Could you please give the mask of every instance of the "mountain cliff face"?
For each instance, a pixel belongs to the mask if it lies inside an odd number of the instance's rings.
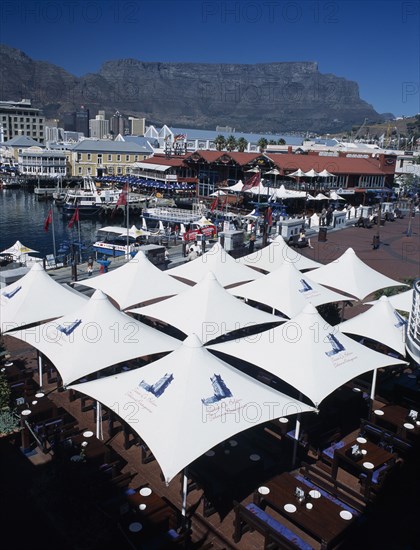
[[[317,64],[312,62],[291,62],[248,65],[145,62],[129,59],[106,62],[97,74],[88,74],[78,78],[50,63],[33,60],[20,51],[3,45],[0,49],[0,62],[2,82],[0,90],[1,100],[33,99],[33,105],[42,108],[47,117],[58,117],[62,113],[76,110],[82,105],[91,110],[92,116],[98,108],[146,118],[149,123],[214,129],[218,125],[235,127],[237,131],[272,132],[299,131],[330,132],[343,130],[362,123],[365,117],[373,122],[383,119],[371,106],[360,98],[357,83],[329,74],[319,74]]]

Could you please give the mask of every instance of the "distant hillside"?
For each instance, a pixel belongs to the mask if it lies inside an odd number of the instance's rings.
[[[133,59],[126,59],[106,62],[97,73],[87,74],[79,78],[50,63],[33,60],[19,50],[0,44],[0,65],[2,72],[1,100],[32,99],[35,106],[41,107],[47,117],[56,117],[65,112],[73,111],[83,105],[95,114],[99,108],[143,117],[158,124],[215,129],[216,125],[230,125],[239,131],[274,132],[300,131],[305,132],[341,132],[361,123],[365,118],[378,122],[384,119],[372,106],[360,99],[358,83],[330,74],[321,74],[315,62],[286,62],[250,65],[238,64],[213,64],[144,62]]]

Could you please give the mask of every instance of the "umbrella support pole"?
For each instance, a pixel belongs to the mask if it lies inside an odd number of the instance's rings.
[[[300,416],[299,414],[296,421],[295,432],[295,437],[293,449],[292,462],[292,466],[294,466],[296,462],[297,454],[297,449],[299,441],[300,431]]]
[[[98,400],[96,403],[96,436],[99,440],[103,438],[102,427],[102,421],[101,423],[102,417],[102,413],[101,404]]]
[[[38,350],[38,360],[39,378],[39,385],[40,389],[42,389],[43,383],[43,366],[42,355]]]
[[[181,511],[182,519],[182,528],[185,529],[187,528],[187,517],[186,510],[187,504],[188,482],[188,469],[187,467],[183,469],[182,482],[182,507]]]
[[[377,373],[377,369],[374,369],[373,372],[372,383],[371,387],[370,402],[370,410],[369,412],[370,414],[373,407],[373,403],[375,396],[376,391]]]

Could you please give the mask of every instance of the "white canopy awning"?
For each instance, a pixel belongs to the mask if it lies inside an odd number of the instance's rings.
[[[152,300],[166,298],[177,294],[189,288],[187,285],[168,276],[165,271],[162,271],[150,262],[141,250],[129,262],[118,268],[105,274],[90,279],[86,279],[77,283],[78,284],[92,288],[101,290],[118,303],[119,307],[123,309]]]
[[[318,193],[314,198],[313,196],[313,200],[319,201],[323,200],[327,200],[330,198],[325,195],[321,193]]]
[[[293,263],[298,270],[314,269],[323,265],[302,255],[292,248],[287,245],[283,237],[280,234],[271,244],[253,253],[238,259],[241,263],[261,269],[268,272],[274,271],[286,262]]]
[[[339,258],[319,268],[311,274],[312,280],[335,289],[337,289],[357,297],[360,301],[373,292],[380,289],[393,286],[401,286],[403,283],[391,279],[373,269],[359,259],[352,248],[348,248]]]
[[[319,175],[320,174],[313,169],[312,169],[307,172],[305,172],[305,176],[313,178],[314,177],[318,177]]]
[[[398,314],[391,304],[386,296],[382,296],[373,307],[362,313],[338,325],[339,330],[343,333],[363,336],[381,343],[396,351],[402,356],[406,356],[405,343],[405,337],[407,321]]]
[[[225,287],[232,285],[250,281],[259,278],[262,274],[238,262],[224,250],[220,243],[216,243],[208,252],[194,260],[166,271],[167,274],[175,277],[179,277],[196,283],[202,280],[207,273],[212,271],[221,285]]]
[[[246,190],[245,192],[250,193],[254,195],[269,195],[271,192],[269,188],[264,186],[262,182],[260,182],[259,185]]]
[[[397,310],[405,312],[410,313],[412,309],[413,295],[414,291],[411,289],[404,292],[394,295],[388,296],[388,300],[392,307]],[[378,300],[367,302],[365,304],[372,305],[377,304]]]
[[[171,168],[171,167],[172,166],[149,163],[137,162],[133,164],[133,168],[138,168],[144,170],[156,171],[160,172],[164,172]]]
[[[331,190],[329,199],[332,200],[340,200],[344,201],[347,199],[345,199],[339,195],[334,191],[332,191]]]
[[[318,175],[321,177],[325,177],[323,178],[330,177],[334,177],[334,174],[333,174],[329,172],[326,169],[322,170]]]
[[[159,360],[136,370],[90,382],[74,385],[72,388],[89,396],[115,411],[133,430],[137,432],[151,450],[161,468],[167,484],[179,472],[211,448],[232,436],[258,424],[284,416],[315,409],[277,391],[241,372],[214,356],[202,346],[197,336],[191,335],[174,352]]]
[[[224,196],[227,194],[222,190],[220,189],[210,194],[209,196],[215,197],[218,196]]]
[[[18,331],[10,334],[36,348],[49,358],[61,375],[64,386],[80,378],[110,366],[139,357],[171,351],[179,345],[179,341],[136,320],[115,308],[101,291],[97,290],[85,305],[70,315],[65,316],[56,321],[44,324],[34,328]]]
[[[250,307],[228,293],[217,280],[213,273],[209,272],[204,279],[193,287],[179,295],[159,303],[144,307],[130,310],[134,313],[145,315],[160,320],[177,328],[187,334],[195,333],[200,336],[201,341],[205,343],[231,331],[266,323],[277,323],[286,320]],[[181,315],[180,312],[187,312]]]
[[[37,253],[38,251],[35,250],[28,247],[24,245],[18,240],[17,240],[14,245],[2,251],[2,254],[10,254],[17,260],[31,252]]]
[[[298,191],[286,189],[284,185],[282,184],[279,189],[275,189],[271,197],[273,199],[283,199],[281,200],[296,198],[301,198],[306,197],[306,192],[304,191]]]
[[[33,265],[30,271],[19,280],[1,290],[0,299],[0,317],[2,333],[28,325],[56,318],[76,310],[86,303],[87,298],[69,287],[61,285],[45,272],[42,266],[38,263]]]
[[[347,301],[349,298],[332,291],[315,282],[310,279],[310,274],[303,274],[297,269],[293,263],[285,262],[280,268],[257,280],[234,288],[229,290],[231,294],[265,304],[281,312],[289,317],[294,317],[302,311],[308,302],[316,306],[327,303],[343,301]]]
[[[368,371],[390,365],[405,364],[405,362],[376,352],[339,333],[322,318],[313,305],[308,304],[301,313],[289,321],[269,331],[259,334],[258,339],[253,340],[245,338],[207,346],[210,348],[253,364],[275,375],[305,395],[317,406],[331,393],[348,381]]]
[[[306,173],[300,169],[299,169],[294,172],[286,175],[289,177],[305,177],[306,175]]]
[[[230,192],[241,192],[243,188],[244,184],[243,184],[242,180],[237,180],[239,181],[235,184],[231,186],[225,187],[221,187],[220,189],[229,191]]]

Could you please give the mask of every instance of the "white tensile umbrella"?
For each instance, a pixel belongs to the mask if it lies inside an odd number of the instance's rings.
[[[285,174],[289,177],[299,177],[297,178],[305,177],[306,175],[306,173],[299,168],[299,169],[292,173],[288,174]]]
[[[238,262],[269,272],[276,270],[284,263],[293,263],[298,270],[314,269],[323,265],[302,255],[292,248],[287,245],[283,237],[280,234],[270,245],[248,255],[238,259]]]
[[[320,201],[325,200],[329,200],[329,197],[321,193],[318,193],[313,199],[313,200]]]
[[[303,274],[291,263],[286,262],[280,268],[257,280],[229,290],[230,293],[236,296],[252,300],[261,303],[266,304],[291,318],[300,313],[308,303],[318,306],[322,304],[343,301],[347,301],[349,298],[328,289],[310,279],[311,273],[307,274]]]
[[[269,188],[264,186],[262,182],[263,181],[261,181],[258,186],[256,186],[246,190],[245,192],[250,193],[254,195],[269,195],[271,192]]]
[[[144,367],[121,374],[72,386],[76,390],[96,399],[114,411],[137,432],[151,450],[161,468],[167,484],[178,473],[211,448],[230,437],[255,425],[287,415],[310,411],[314,409],[263,384],[215,357],[203,347],[197,336],[193,335],[187,338],[173,353]]]
[[[313,169],[312,169],[307,172],[305,172],[305,176],[308,177],[312,178],[320,176],[318,175],[320,174]]]
[[[134,313],[144,315],[160,320],[177,328],[187,334],[195,333],[200,336],[201,341],[205,343],[231,331],[266,323],[277,323],[285,320],[251,307],[236,298],[223,288],[213,273],[209,272],[204,279],[193,287],[179,295],[159,303],[144,307],[130,310]]]
[[[325,178],[329,177],[334,177],[335,175],[329,172],[325,169],[324,169],[318,174],[320,178],[321,177]]]
[[[234,260],[223,248],[220,243],[216,243],[208,252],[192,261],[166,271],[168,275],[185,279],[196,283],[202,280],[207,273],[212,271],[221,285],[225,287],[235,284],[251,281],[262,276],[262,274]]]
[[[279,188],[274,191],[271,197],[273,201],[273,199],[279,199],[283,200],[297,198],[301,198],[306,197],[306,192],[304,191],[298,191],[286,189],[284,185],[282,184]]]
[[[310,218],[310,226],[311,228],[315,227],[319,227],[320,223],[319,217],[315,212]]]
[[[393,286],[402,286],[403,283],[393,280],[370,267],[361,260],[357,256],[352,248],[348,248],[339,258],[323,266],[311,273],[312,280],[332,288],[345,292],[362,300],[367,296],[373,292],[380,289]]]
[[[342,333],[359,335],[374,340],[383,344],[398,352],[402,356],[406,356],[405,341],[405,336],[407,321],[397,313],[386,296],[382,296],[373,307],[362,313],[352,318],[337,325],[337,327]]]
[[[239,181],[235,184],[231,186],[223,187],[219,188],[222,190],[233,192],[238,192],[238,193],[242,191],[244,185],[242,181],[243,180],[237,180]]]
[[[333,200],[335,201],[340,200],[344,201],[347,200],[337,194],[335,191],[331,191],[330,194],[329,200]]]
[[[215,197],[218,196],[224,196],[227,194],[222,190],[220,189],[210,194],[209,196]]]
[[[24,245],[18,240],[17,240],[14,245],[13,245],[7,249],[4,250],[0,253],[5,254],[10,254],[15,258],[13,259],[19,260],[22,256],[26,256],[27,254],[32,252],[36,253],[39,252],[35,250],[28,247]]]
[[[83,306],[73,313],[53,322],[46,323],[37,327],[10,333],[15,337],[28,343],[40,351],[49,358],[61,375],[64,386],[80,378],[110,366],[142,356],[171,351],[179,345],[179,341],[136,320],[114,307],[102,291],[97,290]]]
[[[86,303],[87,298],[69,287],[64,286],[55,281],[51,276],[47,274],[41,265],[36,263],[25,276],[0,291],[0,316],[2,333],[28,325],[54,319],[75,311]]]
[[[187,285],[170,277],[164,272],[151,263],[141,250],[129,262],[118,268],[105,274],[86,280],[75,283],[88,287],[101,290],[118,303],[120,309],[127,309],[128,307],[153,300],[166,298],[177,294],[189,288]]]
[[[406,291],[392,296],[388,296],[388,300],[392,307],[399,311],[403,311],[409,313],[411,312],[413,299],[413,293],[415,292],[411,289]],[[367,305],[374,305],[379,302],[376,300],[374,301],[366,302]]]
[[[273,374],[305,395],[317,406],[330,394],[345,383],[363,373],[390,365],[405,364],[404,362],[371,350],[339,332],[321,317],[313,305],[308,304],[300,314],[280,326],[258,335],[258,339],[253,340],[245,338],[207,346],[210,349],[215,350],[253,364]]]

